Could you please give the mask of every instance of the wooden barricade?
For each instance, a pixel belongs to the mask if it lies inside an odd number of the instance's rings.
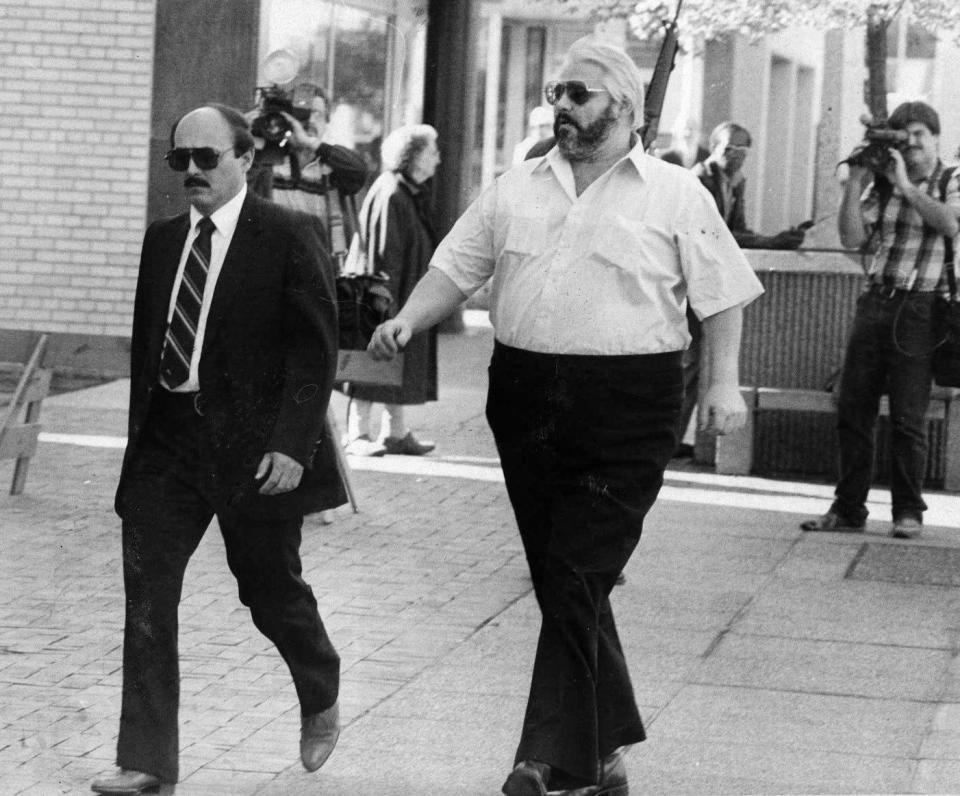
[[[23,492],[31,459],[36,451],[41,427],[40,416],[43,399],[48,396],[54,371],[79,376],[94,376],[104,378],[121,378],[129,376],[130,342],[129,337],[25,330],[0,329],[0,368],[16,377],[16,384],[9,394],[0,394],[0,461],[14,459],[15,465],[10,494],[17,495]],[[363,351],[339,351],[337,381],[399,385],[402,380],[402,355],[391,362],[375,362]],[[347,461],[339,442],[340,435],[332,409],[328,409],[326,424],[337,455],[337,466],[354,512],[358,510]]]

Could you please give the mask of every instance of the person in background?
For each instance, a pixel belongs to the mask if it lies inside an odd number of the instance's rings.
[[[752,144],[751,134],[743,126],[731,121],[725,121],[716,126],[709,136],[710,154],[706,159],[692,167],[692,172],[713,196],[721,215],[741,248],[796,249],[802,244],[804,237],[803,229],[791,228],[771,236],[761,235],[747,228],[745,197],[746,180],[742,170]]]
[[[708,194],[690,173],[645,154],[634,129],[643,117],[644,79],[626,51],[588,36],[571,46],[557,81],[546,84],[546,98],[554,107],[555,148],[506,172],[485,189],[440,244],[427,271],[396,317],[378,326],[369,347],[373,357],[390,359],[490,280],[490,312],[495,334],[486,413],[495,439],[542,617],[525,716],[513,767],[502,787],[506,796],[543,796],[549,793],[624,795],[628,789],[623,750],[646,738],[608,596],[639,540],[645,517],[657,497],[676,439],[676,424],[682,398],[681,352],[689,340],[684,310],[688,300],[702,319],[713,357],[701,414],[714,433],[728,433],[743,425],[746,415],[737,375],[742,306],[763,291]],[[467,790],[454,767],[446,791]]]
[[[104,794],[136,794],[158,789],[171,793],[179,775],[178,716],[180,689],[177,615],[187,564],[215,516],[224,542],[227,562],[255,625],[276,647],[289,669],[301,707],[301,762],[310,771],[320,768],[339,739],[339,657],[325,631],[313,592],[302,576],[300,548],[304,514],[342,505],[347,500],[336,466],[335,443],[322,427],[337,365],[337,326],[333,274],[318,240],[317,219],[261,199],[248,190],[245,176],[254,158],[254,142],[243,114],[223,105],[206,105],[184,115],[174,124],[167,162],[181,174],[190,212],[152,223],[145,234],[134,306],[128,441],[114,504],[122,523],[123,573],[126,599],[122,699],[116,761],[121,771],[92,783],[92,790]]]
[[[743,248],[797,249],[805,238],[802,229],[789,229],[770,237],[761,235],[748,229],[745,218],[745,192],[746,182],[742,169],[752,144],[750,133],[743,126],[727,120],[716,126],[710,134],[710,154],[704,161],[694,164],[692,172],[712,195],[725,222],[739,245]],[[702,335],[699,321],[691,310],[687,312],[692,342],[684,355],[684,374],[685,398],[680,420],[679,433],[681,441],[675,453],[676,458],[691,456],[694,452],[693,443],[696,429],[691,426],[698,400]]]
[[[701,144],[700,126],[697,120],[680,115],[675,121],[671,133],[671,148],[661,153],[656,153],[662,159],[689,169],[706,159],[711,152]]]
[[[934,109],[922,101],[899,104],[887,121],[889,127],[909,135],[903,148],[888,148],[889,163],[883,172],[873,172],[853,154],[837,220],[842,244],[847,248],[873,252],[865,289],[859,298],[845,356],[838,397],[839,478],[833,502],[825,515],[801,523],[803,531],[863,531],[868,513],[866,502],[873,475],[876,425],[882,393],[889,396],[892,523],[891,536],[911,539],[921,534],[926,504],[922,495],[927,456],[926,416],[932,383],[932,360],[938,337],[934,309],[938,294],[946,292],[944,261],[945,237],[956,238],[960,224],[960,185],[956,171],[946,171],[939,155],[940,118]]]
[[[440,162],[436,130],[428,125],[410,125],[396,129],[383,140],[381,155],[384,171],[371,186],[359,214],[359,242],[366,260],[374,272],[382,272],[390,278],[387,284],[398,306],[405,302],[426,270],[438,241],[430,213],[431,181]],[[425,455],[435,448],[434,443],[417,439],[407,425],[404,407],[437,400],[437,334],[431,328],[416,336],[405,349],[402,384],[398,387],[364,384],[348,384],[346,390],[351,399],[348,410],[346,451],[351,455],[376,456],[385,454]],[[384,404],[378,435],[374,435],[371,424],[374,403]]]
[[[285,145],[279,148],[267,146],[263,139],[256,139],[257,151],[250,178],[250,186],[255,193],[290,208],[308,213],[320,219],[326,234],[326,247],[336,269],[342,267],[352,237],[356,230],[356,196],[365,184],[368,172],[365,160],[361,155],[344,146],[328,144],[323,139],[329,119],[329,105],[323,88],[308,85],[310,112],[309,121],[304,125],[292,114],[283,111],[289,130]],[[255,109],[246,115],[251,122],[260,112]]]
[[[531,149],[536,143],[550,138],[553,134],[553,110],[547,106],[538,106],[530,110],[526,137],[514,147],[511,163],[514,166],[524,161]]]

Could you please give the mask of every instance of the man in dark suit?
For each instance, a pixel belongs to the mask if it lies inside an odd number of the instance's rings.
[[[332,269],[312,218],[248,195],[245,178],[253,158],[253,141],[243,115],[233,109],[212,104],[189,112],[174,125],[167,161],[182,173],[190,212],[152,224],[145,235],[134,309],[128,442],[116,497],[116,509],[122,520],[126,617],[123,660],[123,688],[116,775],[93,783],[95,793],[171,792],[178,777],[178,701],[177,611],[186,566],[214,515],[218,519],[229,566],[256,627],[274,643],[290,669],[302,711],[301,760],[309,771],[321,767],[339,736],[339,658],[324,629],[312,591],[301,577],[300,544],[303,515],[345,503],[331,439],[325,437],[323,424],[336,366],[337,332]]]
[[[751,135],[744,127],[731,121],[725,121],[716,126],[710,134],[710,155],[704,161],[694,164],[691,170],[712,195],[729,229],[741,248],[795,249],[803,242],[804,232],[797,228],[788,229],[771,236],[761,235],[747,228],[745,205],[745,179],[742,168],[752,145]]]

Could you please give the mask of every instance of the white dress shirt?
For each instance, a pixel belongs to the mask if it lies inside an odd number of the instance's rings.
[[[430,264],[444,273],[469,297],[491,277],[491,319],[497,340],[507,345],[536,352],[609,355],[659,353],[685,349],[690,341],[685,314],[687,299],[699,319],[752,300],[764,290],[718,212],[713,197],[689,171],[644,154],[640,143],[577,197],[571,165],[555,147],[545,157],[528,160],[501,176],[470,206],[438,248]]]
[[[206,324],[215,289],[227,251],[237,226],[241,209],[247,193],[247,188],[245,183],[240,192],[232,199],[209,216],[216,228],[211,237],[211,251],[210,264],[205,283],[198,325],[190,365],[189,377],[186,381],[172,392],[194,392],[199,390],[198,368],[204,340]],[[182,277],[190,250],[199,232],[198,225],[203,215],[191,205],[190,212],[191,226],[182,252],[170,299],[167,320],[168,326],[172,318]]]

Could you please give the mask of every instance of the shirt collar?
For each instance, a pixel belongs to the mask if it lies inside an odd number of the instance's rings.
[[[247,194],[247,186],[245,182],[237,195],[209,216],[218,232],[228,239],[232,237],[238,223],[241,210]],[[196,208],[191,205],[190,212],[191,229],[195,229],[197,224],[204,217]]]

